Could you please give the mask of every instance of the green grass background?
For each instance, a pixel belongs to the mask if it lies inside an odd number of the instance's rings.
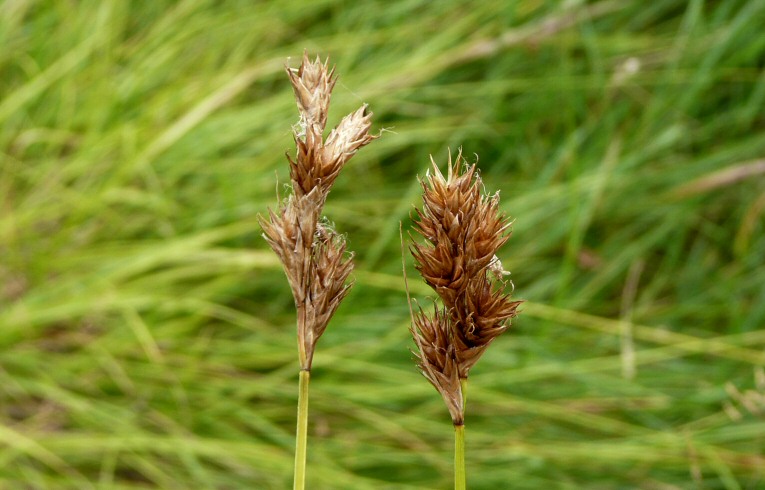
[[[324,210],[356,251],[355,286],[318,344],[311,386],[308,487],[314,489],[437,489],[451,486],[452,430],[442,399],[413,367],[397,227],[419,200],[416,176],[426,172],[429,153],[444,165],[449,148],[478,156],[487,191],[501,190],[502,208],[516,219],[512,238],[499,254],[525,304],[511,331],[496,341],[472,372],[467,419],[467,473],[472,489],[765,489],[765,223],[765,1],[452,1],[61,1],[6,0],[0,11],[0,489],[277,489],[291,486],[297,385],[297,359],[293,305],[286,279],[260,234],[256,216],[276,204],[276,193],[287,181],[286,158],[297,113],[283,65],[296,66],[303,51],[330,55],[339,75],[330,114],[330,125],[366,101],[382,138],[360,151],[338,180]],[[423,303],[432,295],[410,268],[413,294]]]

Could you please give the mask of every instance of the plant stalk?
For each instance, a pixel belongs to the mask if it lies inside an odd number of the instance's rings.
[[[455,490],[466,490],[465,458],[465,442],[464,438],[465,430],[464,425],[455,425],[455,444],[454,467],[454,486]]]
[[[304,370],[300,370],[299,375],[298,414],[297,418],[296,441],[294,477],[294,490],[304,490],[305,484],[307,446],[308,404],[308,391],[310,379],[310,371]]]

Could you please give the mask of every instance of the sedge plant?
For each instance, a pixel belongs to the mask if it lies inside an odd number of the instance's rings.
[[[465,465],[465,406],[468,375],[470,370],[495,338],[506,331],[521,302],[511,300],[512,283],[504,277],[510,273],[504,271],[496,253],[509,238],[511,222],[499,209],[499,194],[486,195],[476,165],[468,165],[459,152],[455,160],[449,157],[447,176],[443,175],[431,157],[431,168],[422,180],[422,209],[416,209],[413,217],[415,233],[423,238],[420,242],[414,241],[411,248],[416,268],[424,280],[440,296],[441,306],[434,306],[433,314],[427,314],[420,308],[412,313],[411,332],[417,348],[416,357],[419,369],[442,396],[450,413],[455,432],[454,489],[464,489],[466,484]]]
[[[270,210],[267,218],[260,218],[265,239],[281,261],[292,291],[297,312],[297,330],[299,361],[299,386],[294,478],[294,489],[304,489],[307,451],[308,391],[312,362],[317,341],[324,332],[328,323],[352,285],[346,282],[353,268],[352,253],[346,251],[345,238],[334,230],[321,216],[321,211],[332,186],[343,167],[358,150],[377,137],[369,134],[372,115],[365,104],[347,116],[324,138],[331,93],[337,79],[325,60],[323,64],[318,57],[311,62],[305,53],[299,69],[286,68],[296,98],[300,119],[293,129],[296,151],[294,159],[288,155],[291,192],[276,211]]]

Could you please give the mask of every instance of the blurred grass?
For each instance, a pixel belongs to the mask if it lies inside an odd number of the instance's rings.
[[[290,485],[297,381],[293,303],[280,267],[260,237],[256,217],[276,202],[275,191],[288,177],[284,158],[296,112],[282,64],[304,52],[330,54],[340,76],[330,115],[334,120],[367,101],[384,136],[356,156],[335,187],[326,209],[357,253],[356,285],[318,346],[312,385],[308,488],[449,488],[452,430],[442,401],[412,367],[397,229],[419,197],[415,176],[426,170],[429,152],[442,162],[449,147],[478,155],[488,191],[501,190],[504,209],[516,218],[513,236],[501,257],[526,305],[511,332],[496,342],[472,373],[467,428],[467,477],[471,489],[753,489],[765,487],[765,330],[765,185],[764,174],[765,4],[759,1],[627,1],[397,2],[181,1],[131,2],[7,0],[0,5],[0,359],[0,489],[188,489],[286,488]],[[427,288],[413,280],[414,295],[427,297]]]

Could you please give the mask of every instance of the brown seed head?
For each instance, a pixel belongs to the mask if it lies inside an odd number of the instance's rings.
[[[355,154],[358,149],[368,144],[378,137],[369,134],[372,113],[367,112],[368,106],[365,104],[354,112],[344,117],[337,127],[332,130],[326,140],[323,157],[323,162],[336,162],[337,165],[342,166]]]
[[[414,314],[413,320],[414,324],[410,328],[411,332],[419,353],[415,353],[418,366],[422,373],[441,395],[445,402],[450,413],[454,425],[462,425],[464,421],[464,406],[454,342],[452,338],[453,330],[448,312],[444,309],[435,309],[433,316],[429,317],[421,310]]]
[[[345,117],[337,127],[333,129],[325,142],[323,138],[332,89],[335,85],[334,68],[329,70],[327,62],[321,63],[318,57],[312,62],[305,53],[301,66],[296,70],[286,69],[294,90],[300,117],[298,128],[294,130],[296,153],[294,159],[288,155],[292,193],[276,212],[269,210],[268,218],[260,218],[265,238],[281,261],[291,287],[298,314],[298,343],[301,369],[310,370],[316,343],[351,286],[345,282],[353,269],[352,254],[346,252],[345,239],[319,220],[322,208],[333,183],[344,165],[357,151],[377,137],[369,135],[372,114],[366,112],[366,105]]]
[[[321,136],[326,125],[331,94],[337,79],[334,75],[334,68],[328,69],[328,59],[322,64],[318,55],[312,63],[304,51],[302,63],[298,69],[285,68],[292,84],[301,118],[301,122],[305,127],[306,132],[312,132],[317,135]]]
[[[298,108],[301,114],[301,120],[294,135],[297,150],[295,159],[287,157],[290,163],[290,175],[296,195],[306,194],[318,186],[325,198],[339,173],[350,158],[362,147],[378,137],[370,134],[372,112],[368,113],[366,103],[356,111],[344,117],[324,141],[323,134],[326,124],[331,91],[337,79],[333,77],[334,68],[330,71],[326,62],[322,64],[318,58],[312,63],[304,54],[303,65],[297,70],[286,68],[295,92]]]
[[[498,336],[507,330],[508,326],[505,322],[517,315],[516,309],[522,301],[510,301],[508,296],[500,289],[495,289],[488,278],[484,277],[478,281],[471,281],[467,293],[459,297],[460,304],[453,308],[451,312],[455,319],[454,339],[461,378],[467,378],[469,370],[478,360],[490,343]]]
[[[297,304],[298,316],[302,312],[305,316],[305,323],[310,326],[300,340],[301,356],[304,349],[306,363],[310,368],[316,343],[325,330],[331,318],[352,286],[352,282],[346,285],[345,281],[353,270],[352,253],[347,254],[345,241],[343,237],[324,225],[319,224],[317,228],[317,234],[310,263],[309,283],[306,288],[309,292],[303,300],[302,304]]]
[[[482,183],[475,164],[467,166],[459,153],[453,163],[450,156],[448,176],[444,177],[432,159],[432,169],[421,182],[423,189],[423,209],[415,211],[415,230],[430,243],[413,245],[413,253],[418,263],[417,267],[427,283],[439,293],[447,306],[453,307],[457,296],[467,288],[468,281],[479,276],[493,260],[497,250],[509,239],[510,220],[499,212],[499,195],[487,196],[482,193]]]
[[[296,305],[304,302],[308,292],[312,272],[311,263],[318,219],[321,208],[320,201],[321,195],[317,189],[299,198],[293,195],[288,198],[286,203],[276,212],[269,209],[269,219],[260,218],[260,223],[264,231],[265,238],[282,263],[292,290]]]
[[[415,231],[426,240],[421,243],[413,243],[412,250],[417,269],[425,280],[439,295],[448,313],[460,378],[467,378],[470,369],[493,340],[507,329],[506,322],[513,317],[520,302],[511,300],[510,295],[504,292],[506,284],[501,278],[503,272],[496,256],[497,251],[509,238],[510,220],[499,211],[499,195],[484,195],[482,182],[475,165],[466,165],[460,152],[453,162],[450,156],[447,176],[443,175],[432,160],[432,168],[421,182],[423,190],[423,208],[414,212]]]

